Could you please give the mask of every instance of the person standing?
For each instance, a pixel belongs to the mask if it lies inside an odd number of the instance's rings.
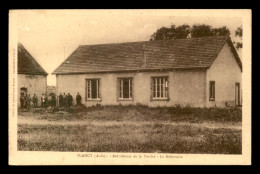
[[[82,103],[81,102],[82,99],[79,93],[79,91],[76,97],[76,101],[78,106]]]
[[[36,94],[34,94],[33,99],[33,107],[36,108],[38,103],[38,100]]]
[[[64,105],[67,109],[68,105],[68,97],[64,92],[65,97],[64,98]]]
[[[44,108],[47,108],[48,101],[47,94],[44,94],[44,101],[45,99],[44,104]]]
[[[45,98],[44,93],[42,93],[41,100],[41,107],[44,108]]]
[[[24,102],[25,98],[23,95],[21,95],[20,100],[20,107],[23,108],[24,108],[24,104],[25,100]]]
[[[51,95],[47,96],[47,98],[48,104],[47,102],[47,107],[51,106],[52,108],[52,95],[54,94],[49,94]]]
[[[59,107],[63,107],[63,97],[62,93],[60,93],[59,98]]]
[[[54,110],[56,106],[56,97],[54,93],[52,96],[52,106]]]
[[[27,111],[31,110],[30,109],[30,106],[31,98],[29,93],[26,98],[27,107]]]
[[[69,109],[72,104],[72,101],[73,99],[71,95],[70,94],[69,92],[68,94],[68,105]]]

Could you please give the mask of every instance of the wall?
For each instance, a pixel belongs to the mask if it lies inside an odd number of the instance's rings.
[[[49,94],[54,93],[55,95],[56,91],[56,86],[47,86],[47,95],[51,95]]]
[[[27,94],[30,94],[31,99],[35,93],[36,94],[38,99],[38,105],[39,107],[41,102],[40,98],[42,94],[42,93],[46,93],[47,85],[47,77],[42,75],[30,75],[18,74],[18,105],[20,108],[20,88],[24,87],[27,88]]]
[[[235,102],[235,84],[236,82],[240,83],[240,92],[242,95],[242,88],[241,90],[242,85],[241,82],[242,74],[240,69],[231,50],[230,46],[226,43],[215,60],[210,68],[207,72],[206,79],[206,96],[207,106],[211,107],[213,106],[224,107],[226,102],[229,106],[234,106]],[[215,101],[209,101],[209,81],[212,81],[210,80],[215,81]]]
[[[197,71],[183,71],[161,72],[148,72],[136,73],[96,74],[69,75],[57,75],[57,94],[64,93],[70,93],[73,97],[73,104],[75,104],[75,98],[78,92],[79,92],[82,97],[84,103],[88,106],[96,105],[98,102],[102,105],[114,105],[123,104],[121,105],[134,104],[139,103],[151,106],[172,106],[178,104],[185,106],[188,104],[192,106],[198,106],[202,107],[205,106],[205,71]],[[169,86],[169,93],[170,101],[150,101],[151,89],[151,76],[168,76]],[[117,101],[117,88],[116,84],[118,77],[133,77],[133,101]],[[102,100],[100,101],[89,101],[85,102],[85,78],[100,78],[100,92]]]

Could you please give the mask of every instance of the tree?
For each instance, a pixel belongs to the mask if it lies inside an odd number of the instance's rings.
[[[173,25],[169,28],[163,27],[157,30],[150,38],[150,40],[167,40],[178,39],[187,38],[190,33],[190,26],[188,25],[182,25],[177,27],[174,25]]]
[[[150,38],[150,40],[166,40],[179,39],[191,37],[192,38],[200,37],[219,36],[223,36],[230,35],[230,32],[228,28],[224,26],[225,27],[216,28],[212,28],[212,26],[203,24],[198,24],[194,25],[191,27],[188,25],[185,24],[177,27],[174,25],[173,25],[169,28],[163,27],[157,30]]]
[[[241,38],[242,41],[243,32],[242,27],[241,25],[240,28],[239,26],[235,32],[235,36]],[[237,49],[239,49],[243,47],[243,46],[242,42],[234,42],[235,45]]]
[[[240,28],[239,26],[235,32],[235,36],[237,36],[242,37],[243,31],[242,30],[242,26],[240,26]]]
[[[214,37],[215,36],[223,36],[230,35],[230,33],[229,29],[225,26],[224,27],[216,28],[212,29]]]
[[[150,40],[163,40],[167,39],[167,34],[168,36],[169,29],[165,27],[163,27],[159,29],[152,35]]]
[[[190,34],[190,31],[191,29],[189,25],[180,25],[182,26],[178,26],[176,29],[176,35],[175,39],[179,39],[188,38]]]
[[[191,29],[191,36],[192,38],[201,37],[219,36],[225,36],[230,35],[230,33],[229,29],[225,26],[218,28],[212,28],[212,26],[203,24],[204,25],[193,25]]]
[[[193,25],[191,29],[191,38],[202,37],[206,37],[213,36],[213,31],[211,26],[210,25],[206,25],[202,24],[204,25]]]

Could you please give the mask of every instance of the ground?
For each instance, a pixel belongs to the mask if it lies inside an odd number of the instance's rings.
[[[221,109],[213,108],[209,109],[205,108],[182,108],[178,107],[170,108],[150,108],[143,106],[113,106],[103,107],[99,106],[85,109],[69,109],[65,111],[52,111],[48,109],[33,109],[28,112],[18,111],[18,150],[31,151],[49,151],[114,152],[133,152],[156,153],[182,153],[217,154],[242,154],[242,137],[241,110],[236,108],[229,108]]]

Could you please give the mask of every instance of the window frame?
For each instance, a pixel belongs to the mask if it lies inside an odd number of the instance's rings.
[[[99,78],[86,78],[85,81],[85,101],[101,101],[101,96],[100,87],[100,83],[101,79]],[[93,80],[97,80],[98,84],[97,82],[97,98],[88,98],[88,81],[92,81]],[[90,85],[90,89],[92,88]],[[91,96],[91,93],[90,94]]]
[[[215,101],[216,95],[216,82],[214,81],[209,81],[209,101]],[[212,83],[214,88],[212,92],[212,86],[211,87]],[[211,94],[212,93],[212,96]]]
[[[120,101],[133,101],[134,99],[133,94],[134,96],[133,89],[133,85],[134,87],[133,83],[134,79],[133,77],[117,77],[117,100]],[[123,96],[123,89],[121,92],[121,80],[125,80],[127,79],[132,81],[130,82],[129,83],[129,98],[123,98],[119,96]],[[131,95],[131,99],[130,97]]]
[[[151,79],[151,99],[149,100],[154,101],[168,101],[170,100],[169,95],[170,97],[169,92],[169,76],[152,76]],[[168,96],[164,97],[158,97],[157,98],[158,91],[160,96],[163,94],[164,96],[165,94]],[[160,91],[156,90],[158,87],[158,79],[160,79],[159,81],[160,85],[159,86],[159,90]],[[154,91],[156,95],[155,95],[156,97],[154,97]],[[165,81],[165,83],[162,83],[162,81]],[[157,83],[154,83],[155,82]]]

